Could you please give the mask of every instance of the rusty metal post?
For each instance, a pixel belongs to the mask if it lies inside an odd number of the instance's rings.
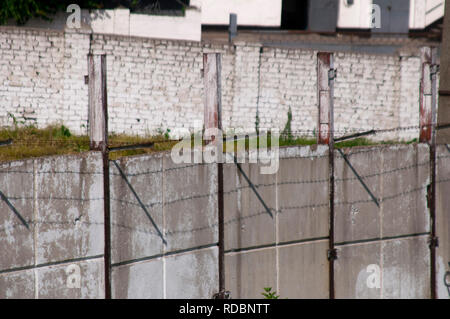
[[[421,73],[420,96],[420,142],[429,144],[430,164],[430,183],[428,186],[428,206],[430,214],[430,238],[429,242],[430,254],[430,294],[432,299],[436,299],[436,248],[438,245],[438,240],[436,234],[436,143],[436,120],[437,98],[437,74],[438,70],[437,59],[437,48],[423,47],[421,50]]]
[[[430,47],[422,47],[421,50],[421,71],[420,94],[420,118],[419,122],[420,128],[420,132],[419,141],[422,143],[427,143],[431,142],[432,134],[432,91],[431,74],[432,56]]]
[[[334,67],[333,54],[326,52],[319,52],[317,56],[317,95],[319,107],[318,126],[318,144],[328,144],[329,148],[329,248],[327,253],[327,257],[329,261],[329,299],[335,299],[334,260],[338,257],[334,243],[334,221],[335,223],[334,204],[335,185],[334,180],[334,112],[333,107],[334,85],[334,81],[336,74]]]
[[[437,286],[436,282],[437,278],[436,271],[436,249],[438,246],[438,239],[436,231],[436,154],[436,139],[437,105],[437,74],[439,67],[437,63],[437,48],[430,48],[430,79],[431,95],[430,126],[430,138],[429,142],[430,146],[430,186],[429,190],[430,196],[429,195],[430,223],[430,253],[430,279],[431,299],[437,299]]]
[[[107,94],[106,79],[106,55],[96,55],[88,54],[88,85],[89,107],[89,126],[90,150],[102,151],[103,166],[104,202],[104,255],[105,299],[111,299],[111,241],[110,218],[110,186],[109,167],[108,132]]]
[[[211,129],[217,129],[222,130],[221,115],[221,54],[217,53],[205,53],[203,56],[204,94],[204,119],[205,131]],[[218,174],[218,257],[219,289],[218,293],[213,296],[217,299],[226,299],[227,295],[225,288],[225,252],[224,229],[224,196],[223,189],[224,185],[223,178],[223,163],[219,160],[217,164]],[[206,136],[206,143],[211,142],[217,144],[219,152],[221,150],[222,140],[221,138]]]

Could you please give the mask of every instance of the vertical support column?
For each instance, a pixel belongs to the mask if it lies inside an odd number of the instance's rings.
[[[425,47],[421,49],[421,74],[420,97],[420,143],[428,143],[430,152],[430,183],[428,186],[428,206],[430,214],[430,238],[429,242],[430,254],[430,295],[433,300],[437,297],[436,281],[436,248],[438,245],[438,239],[436,233],[436,120],[437,98],[437,74],[438,70],[437,59],[437,48]]]
[[[106,82],[106,55],[96,55],[88,54],[88,73],[89,81],[88,79],[89,102],[89,126],[90,148],[91,150],[104,151],[107,145],[107,105]]]
[[[447,200],[448,194],[448,184],[444,183],[439,183],[439,196],[436,207],[436,230],[440,240],[440,244],[437,250],[437,276],[436,280],[437,284],[437,298],[450,299],[450,211]],[[438,144],[450,144],[450,0],[446,0],[445,5],[445,12],[443,28],[443,36],[440,48],[440,70],[439,93],[439,103],[437,119],[437,130],[436,143]],[[448,159],[443,158],[440,162],[440,168],[444,168],[447,163]],[[450,151],[449,145],[445,147]],[[445,176],[440,176],[440,178],[445,178]]]
[[[429,131],[425,137],[428,138],[428,142],[430,146],[430,183],[428,191],[430,216],[430,241],[429,245],[430,249],[430,294],[432,299],[437,299],[436,270],[436,249],[438,246],[438,239],[436,231],[436,127],[437,105],[437,74],[438,70],[437,59],[437,48],[428,48],[427,52],[430,58],[426,57],[429,62],[429,77],[422,81],[429,81],[429,89],[431,94],[428,99],[430,104],[430,110],[426,116],[429,126]],[[426,77],[426,72],[421,74]],[[423,86],[428,89],[427,85]],[[422,108],[421,110],[421,118],[422,116]]]
[[[89,126],[90,150],[102,151],[103,163],[104,204],[104,243],[105,299],[111,299],[111,259],[110,254],[111,250],[110,209],[110,190],[109,167],[108,132],[107,99],[106,74],[106,55],[96,55],[88,54],[88,84],[89,106]]]
[[[420,118],[419,122],[420,128],[420,132],[419,141],[422,143],[430,143],[432,136],[432,94],[431,67],[432,63],[431,48],[429,47],[422,47],[421,50],[421,71],[420,94]]]
[[[205,131],[213,129],[222,130],[221,113],[221,55],[218,53],[205,53],[203,57],[204,83],[204,119]],[[223,164],[219,159],[217,164],[218,174],[218,261],[219,283],[219,292],[213,296],[216,299],[226,299],[227,295],[225,288],[225,262],[224,219]],[[207,143],[211,142],[217,145],[217,152],[222,152],[222,141],[218,139],[223,135],[221,133],[219,137],[206,134],[205,138]]]
[[[204,122],[205,130],[212,129],[222,129],[221,112],[221,54],[217,53],[204,53],[203,58],[204,86],[205,91],[204,100]],[[214,137],[205,137],[210,141],[214,141]]]
[[[317,95],[319,107],[318,126],[318,144],[328,144],[329,148],[329,248],[327,254],[329,262],[329,299],[335,299],[334,272],[334,260],[337,259],[337,252],[334,245],[334,223],[335,219],[334,212],[334,195],[335,191],[334,174],[334,110],[333,112],[334,81],[336,74],[334,67],[333,54],[325,52],[319,52],[317,56]]]
[[[319,106],[318,129],[318,144],[329,144],[331,139],[334,124],[332,118],[333,120],[333,90],[335,74],[335,70],[333,68],[333,57],[332,53],[323,52],[319,52],[317,56],[317,87],[318,91],[317,95]]]

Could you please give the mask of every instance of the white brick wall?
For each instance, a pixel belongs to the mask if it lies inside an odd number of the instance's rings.
[[[369,130],[373,128],[390,128],[398,126],[398,110],[400,107],[400,96],[399,98],[401,76],[400,71],[400,65],[398,56],[386,56],[382,55],[378,56],[351,53],[353,54],[336,54],[335,66],[338,71],[338,76],[336,80],[335,93],[335,129],[339,131],[352,130],[356,129],[361,130]]]
[[[286,123],[288,108],[292,109],[293,116],[292,127],[294,131],[315,130],[317,123],[316,50],[263,47],[258,44],[238,43],[234,46],[169,40],[160,40],[123,36],[75,33],[67,29],[66,33],[2,27],[0,31],[0,95],[0,125],[12,124],[6,114],[11,111],[20,121],[23,117],[37,119],[28,121],[42,127],[51,123],[63,123],[76,133],[86,133],[88,93],[83,77],[87,74],[87,53],[107,53],[107,70],[109,125],[111,133],[145,134],[178,127],[190,127],[203,120],[202,52],[219,52],[223,53],[222,84],[223,124],[225,128],[244,128],[251,132],[255,129],[256,113],[258,108],[261,128],[277,127],[282,130]],[[419,107],[419,63],[418,52],[400,55],[378,55],[340,52],[335,54],[335,66],[338,71],[335,87],[335,126],[337,130],[346,131],[418,125]],[[417,137],[418,130],[384,135],[383,139]]]
[[[316,63],[316,56],[317,52],[306,50],[280,49],[278,48],[264,48],[261,57],[261,82],[259,110],[260,111],[261,127],[277,127],[283,129],[287,121],[287,115],[290,107],[293,115],[292,122],[292,130],[297,131],[313,130],[316,126],[317,122]]]
[[[6,114],[11,113],[20,121],[25,121],[28,125],[35,122],[45,125],[53,121],[58,106],[61,102],[61,94],[63,90],[64,50],[64,38],[58,32],[27,31],[11,28],[0,33],[0,89],[1,100],[0,111],[0,123],[4,125],[13,124]]]

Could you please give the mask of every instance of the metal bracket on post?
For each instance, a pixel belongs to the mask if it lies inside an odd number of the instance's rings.
[[[437,74],[437,72],[438,74],[440,70],[440,66],[437,64],[432,64],[430,67],[430,75],[432,76]]]
[[[329,86],[331,86],[331,81],[335,80],[337,76],[337,70],[335,69],[330,69],[328,73]]]
[[[435,236],[434,237],[430,237],[428,241],[429,246],[430,248],[434,248],[439,247],[439,238]]]
[[[330,262],[332,260],[336,260],[338,259],[337,250],[337,249],[333,248],[335,249],[331,249],[327,250],[327,258]]]
[[[231,292],[229,291],[222,291],[218,293],[216,293],[213,295],[213,299],[231,299]]]

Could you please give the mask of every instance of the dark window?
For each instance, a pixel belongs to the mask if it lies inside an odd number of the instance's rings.
[[[299,30],[303,30],[307,29],[308,15],[308,0],[282,0],[282,11],[281,28],[284,29]]]
[[[312,31],[323,32],[335,32],[337,25],[338,7],[339,5],[338,0],[312,0],[308,3],[310,3],[308,13],[308,30]]]

